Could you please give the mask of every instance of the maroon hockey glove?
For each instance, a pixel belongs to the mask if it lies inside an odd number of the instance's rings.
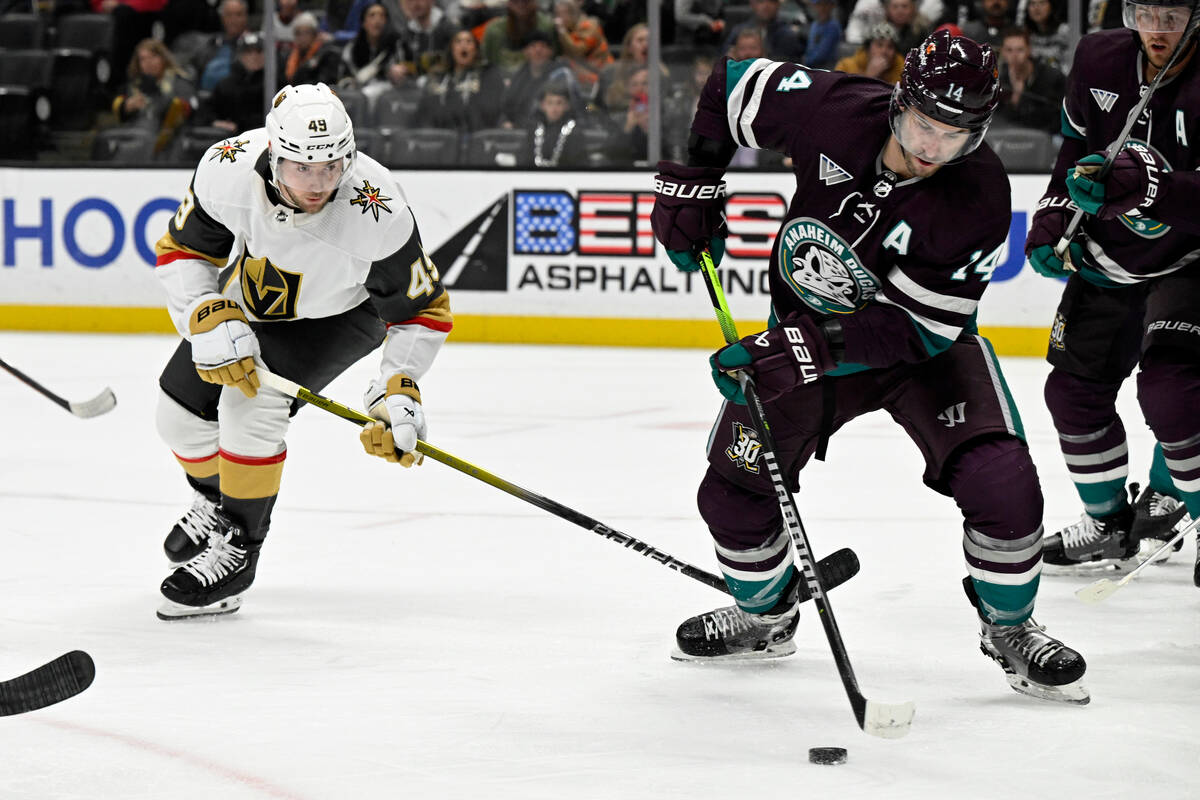
[[[1077,206],[1067,197],[1048,195],[1041,200],[1032,221],[1030,230],[1026,240],[1025,253],[1035,271],[1047,277],[1058,278],[1067,277],[1070,271],[1062,259],[1055,255],[1054,249],[1062,237]],[[1070,261],[1077,269],[1082,260],[1082,245],[1072,242],[1069,246]]]
[[[719,350],[710,357],[714,382],[725,397],[737,404],[744,405],[746,401],[737,379],[728,373],[748,369],[752,375],[761,400],[768,402],[797,387],[813,382],[836,365],[828,340],[822,330],[811,317],[793,312],[780,323],[766,331],[748,336]]]
[[[682,271],[694,271],[701,266],[694,254],[698,248],[709,247],[715,265],[719,263],[724,250],[726,186],[722,179],[723,169],[686,166],[668,161],[659,161],[659,174],[655,176],[655,202],[651,215],[651,225],[657,240],[664,245],[672,262]]]
[[[1073,200],[1086,211],[1103,220],[1110,220],[1134,210],[1144,212],[1154,204],[1161,189],[1162,176],[1171,168],[1154,150],[1138,142],[1129,142],[1114,159],[1111,170],[1102,183],[1093,180],[1105,158],[1103,153],[1092,154],[1080,160],[1066,178],[1067,189]]]

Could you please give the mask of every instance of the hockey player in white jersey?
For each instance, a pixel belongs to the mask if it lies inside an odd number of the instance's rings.
[[[264,127],[234,136],[210,148],[200,160],[186,195],[157,246],[157,273],[166,289],[169,312],[183,339],[161,374],[157,426],[196,493],[194,504],[169,533],[163,547],[176,566],[160,587],[166,602],[158,613],[164,619],[233,612],[253,580],[286,459],[285,432],[300,402],[259,384],[256,363],[317,391],[382,343],[381,370],[366,392],[365,405],[379,421],[362,429],[365,452],[410,466],[419,460],[415,442],[426,433],[419,386],[452,326],[448,296],[423,248],[415,219],[402,191],[385,168],[356,149],[352,123],[342,103],[325,84],[286,86],[275,96]]]

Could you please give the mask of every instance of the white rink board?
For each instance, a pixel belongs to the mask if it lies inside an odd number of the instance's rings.
[[[708,319],[701,280],[676,272],[650,234],[649,213],[653,198],[650,172],[569,173],[424,171],[398,174],[416,214],[427,250],[432,254],[455,237],[470,240],[473,221],[499,207],[489,231],[497,241],[487,260],[486,279],[497,283],[491,292],[459,287],[480,264],[455,270],[454,258],[438,259],[458,314],[583,318]],[[153,275],[153,249],[191,178],[187,170],[20,169],[0,167],[0,305],[161,308],[163,294]],[[790,173],[729,173],[730,252],[722,266],[741,278],[726,288],[735,318],[765,318],[765,255],[795,183]],[[1044,188],[1046,176],[1012,176],[1014,219],[1008,247],[981,308],[980,323],[985,326],[1046,327],[1053,314],[1059,291],[1030,269],[1021,256],[1029,218]],[[554,254],[528,252],[549,243]]]

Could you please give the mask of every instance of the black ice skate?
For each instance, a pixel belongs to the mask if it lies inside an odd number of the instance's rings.
[[[1080,654],[1044,632],[1046,628],[1029,619],[1018,625],[1000,625],[989,622],[981,615],[980,649],[983,653],[997,662],[1005,672],[1006,678],[1015,691],[1045,700],[1082,705],[1090,703],[1090,695],[1081,680],[1086,670],[1086,662]],[[964,589],[979,614],[979,601],[970,577],[964,579]]]
[[[192,505],[188,512],[177,522],[164,540],[164,550],[170,562],[178,564],[188,561],[203,552],[209,538],[218,530],[217,505],[202,493],[197,491]]]
[[[1084,512],[1079,521],[1045,538],[1043,546],[1043,563],[1059,568],[1048,570],[1048,574],[1070,572],[1068,568],[1083,565],[1089,568],[1116,566],[1120,567],[1138,555],[1139,544],[1132,534],[1134,511],[1129,505],[1111,515],[1098,518]]]
[[[232,613],[240,608],[240,595],[253,583],[261,544],[250,540],[241,525],[233,521],[217,510],[218,530],[208,540],[207,546],[201,553],[179,567],[163,581],[160,591],[167,600],[157,613],[158,618],[165,620]]]
[[[1164,543],[1172,539],[1179,524],[1188,524],[1185,520],[1187,513],[1185,506],[1175,498],[1158,492],[1147,486],[1134,504],[1134,519],[1131,531],[1132,538],[1139,543],[1146,541],[1146,545],[1141,548],[1148,555],[1159,548]],[[1164,563],[1169,557],[1172,551],[1168,550],[1157,560]],[[1182,548],[1183,540],[1179,539],[1173,548],[1173,552],[1177,552]]]
[[[672,652],[672,658],[681,661],[725,661],[758,660],[783,657],[793,654],[796,650],[793,638],[797,628],[799,616],[798,596],[799,576],[797,571],[777,604],[762,614],[748,613],[736,605],[724,607],[687,619],[678,628],[676,633],[677,649]]]

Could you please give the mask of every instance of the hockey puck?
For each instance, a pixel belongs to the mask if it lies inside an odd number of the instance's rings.
[[[838,747],[815,747],[809,749],[808,754],[810,763],[827,765],[837,765],[846,763],[847,757],[847,749]]]

